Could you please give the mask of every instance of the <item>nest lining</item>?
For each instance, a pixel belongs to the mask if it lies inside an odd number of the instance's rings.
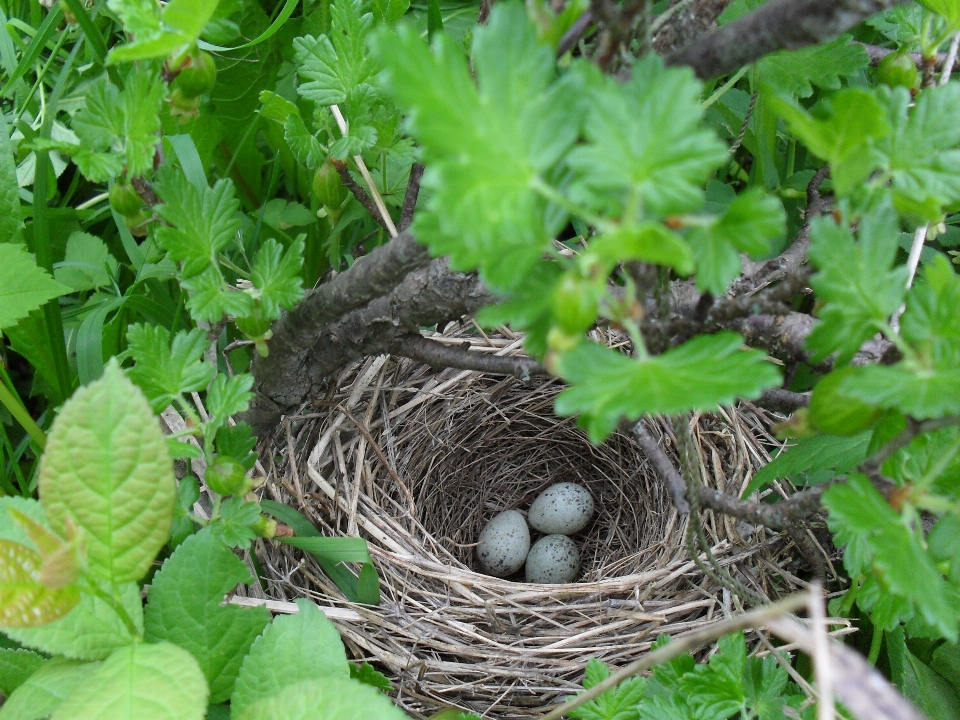
[[[469,371],[435,370],[405,359],[385,356],[363,360],[344,370],[324,400],[285,422],[285,434],[276,442],[269,492],[308,516],[326,535],[366,536],[382,583],[379,608],[351,605],[311,560],[286,546],[263,546],[273,593],[287,599],[301,596],[356,609],[366,620],[337,626],[355,657],[377,662],[398,684],[397,702],[409,712],[419,716],[449,705],[490,717],[528,718],[577,690],[590,656],[618,666],[637,658],[662,633],[675,635],[701,627],[724,613],[723,594],[688,557],[685,545],[686,520],[677,514],[655,473],[632,438],[617,433],[600,446],[593,447],[571,419],[553,415],[553,400],[563,387],[554,379],[528,383]],[[570,585],[537,585],[485,575],[476,561],[474,547],[481,528],[496,514],[511,507],[525,511],[543,488],[560,481],[578,482],[589,488],[598,508],[591,523],[574,537],[581,551],[581,575]],[[730,410],[695,418],[691,425],[707,485],[733,493],[741,491],[776,442],[765,430],[769,420],[758,411]],[[782,540],[709,513],[702,521],[714,556],[743,582],[772,598],[796,588],[794,576],[779,569],[794,561]],[[518,338],[470,337],[478,352],[519,353]],[[675,444],[669,424],[651,421],[650,430],[675,459]],[[464,329],[455,335],[434,335],[437,341],[464,342]]]

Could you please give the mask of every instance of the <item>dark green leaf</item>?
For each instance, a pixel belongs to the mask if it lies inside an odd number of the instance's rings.
[[[127,371],[131,379],[144,391],[154,411],[159,413],[177,397],[184,393],[205,390],[216,374],[216,368],[202,361],[203,354],[209,345],[205,332],[200,329],[177,332],[171,343],[169,331],[162,327],[139,324],[130,327],[127,334],[130,351],[136,363],[134,367]]]
[[[853,469],[866,458],[872,432],[867,431],[853,436],[819,435],[802,439],[795,445],[784,450],[775,458],[756,473],[743,493],[745,498],[773,480],[779,478],[796,479],[798,475],[819,470],[828,470],[841,474]]]

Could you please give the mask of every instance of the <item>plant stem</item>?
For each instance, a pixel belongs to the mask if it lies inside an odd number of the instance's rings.
[[[742,68],[708,98],[702,103],[701,108],[704,109],[708,108],[718,100],[742,78],[750,68],[750,65]]]
[[[17,396],[10,390],[4,382],[0,382],[0,401],[8,410],[35,442],[41,452],[45,446],[46,438],[45,434],[32,418]]]
[[[138,640],[142,640],[142,636],[126,609],[117,596],[103,591],[96,582],[88,579],[83,589],[105,602],[117,615],[132,637]]]
[[[883,636],[884,634],[881,628],[874,626],[870,649],[868,654],[867,661],[870,665],[875,666],[880,652]]]

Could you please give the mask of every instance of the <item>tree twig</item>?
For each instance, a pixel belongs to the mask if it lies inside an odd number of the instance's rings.
[[[780,388],[770,388],[763,391],[761,397],[753,402],[761,407],[788,415],[803,407],[808,406],[810,401],[809,395],[804,393],[799,393]]]
[[[655,439],[650,435],[642,421],[635,424],[632,431],[641,447],[667,488],[674,506],[681,515],[687,515],[690,511],[690,506],[686,498],[686,484],[670,460],[660,447]]]
[[[408,183],[402,207],[399,229],[402,232],[408,229],[412,222],[419,194],[420,184],[424,169],[423,163],[415,162],[411,167],[409,175]]]
[[[422,362],[435,368],[455,368],[495,374],[512,375],[526,382],[533,375],[548,375],[548,371],[532,358],[519,356],[504,356],[478,352],[471,352],[465,348],[431,341],[418,333],[410,333],[399,338],[390,346],[390,352]]]
[[[371,216],[375,220],[385,229],[388,229],[383,217],[382,217],[376,204],[373,199],[360,184],[355,181],[350,173],[346,163],[344,161],[331,158],[330,161],[338,173],[343,183]]]
[[[557,57],[561,57],[572,49],[586,33],[594,22],[594,16],[591,9],[587,8],[561,38],[558,44],[557,53]]]

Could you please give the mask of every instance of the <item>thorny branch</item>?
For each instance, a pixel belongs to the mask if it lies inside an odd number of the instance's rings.
[[[367,193],[365,189],[354,180],[350,173],[346,163],[342,160],[330,159],[331,163],[337,171],[343,183],[350,191],[356,199],[367,211],[384,229],[388,229],[384,220],[372,197]]]

